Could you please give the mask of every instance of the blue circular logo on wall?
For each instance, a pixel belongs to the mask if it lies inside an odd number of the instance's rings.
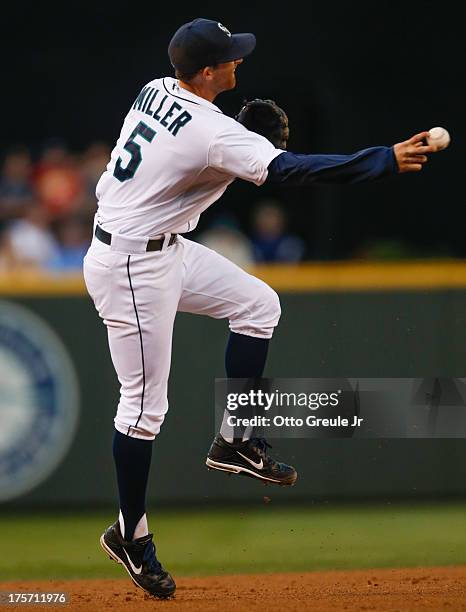
[[[67,351],[61,341],[45,322],[25,308],[13,303],[0,300],[0,501],[15,498],[32,489],[47,478],[63,459],[74,437],[78,415],[78,385],[75,370]]]

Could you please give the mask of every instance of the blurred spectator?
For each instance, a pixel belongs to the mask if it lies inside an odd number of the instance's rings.
[[[95,191],[96,185],[110,160],[110,149],[106,144],[99,142],[95,142],[90,145],[82,157],[81,166],[81,171],[84,178],[86,190],[95,199]]]
[[[305,250],[305,246],[304,242],[300,237],[286,232],[286,220],[285,215],[278,203],[273,200],[265,200],[258,205],[254,213],[253,222],[253,235],[252,240],[254,251],[254,255],[257,262],[296,262],[302,260]]]
[[[34,183],[36,194],[42,205],[53,219],[77,211],[84,197],[84,183],[75,159],[68,152],[64,144],[58,140],[53,140],[46,144],[41,158],[34,170]]]
[[[6,155],[2,168],[0,178],[0,228],[4,221],[10,219],[22,216],[24,210],[32,204],[33,198],[33,193],[30,179],[32,167],[30,155],[27,149],[20,147],[12,150]]]
[[[80,215],[86,215],[91,222],[96,211],[97,203],[95,192],[96,186],[110,159],[110,149],[105,143],[95,142],[88,147],[81,159],[81,174],[84,180],[85,194],[84,200],[80,209]]]
[[[69,217],[58,224],[57,231],[59,243],[58,243],[55,256],[48,263],[48,267],[56,271],[79,271],[82,269],[83,259],[86,253],[90,243],[90,231],[89,224],[84,220],[78,217]]]
[[[239,230],[237,220],[231,215],[226,214],[216,218],[216,219],[207,230],[198,237],[198,242],[222,255],[240,267],[245,268],[253,263],[254,259],[251,243],[245,235]]]
[[[10,242],[7,239],[6,232],[0,232],[0,273],[9,272],[13,268],[15,264]]]
[[[47,267],[56,256],[58,251],[58,244],[49,226],[49,220],[46,212],[40,205],[34,204],[26,209],[22,218],[12,221],[5,229],[2,242],[2,250],[3,260],[8,263],[7,268],[30,268]]]

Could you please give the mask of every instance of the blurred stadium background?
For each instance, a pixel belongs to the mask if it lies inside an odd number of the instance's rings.
[[[271,284],[280,293],[284,314],[271,348],[267,375],[281,377],[465,377],[466,349],[466,258],[463,151],[465,143],[463,86],[464,6],[426,1],[414,5],[386,0],[378,3],[306,3],[290,2],[274,16],[263,3],[249,2],[247,11],[210,2],[176,4],[176,12],[149,5],[129,15],[127,4],[114,3],[18,6],[5,8],[7,68],[3,75],[0,188],[0,520],[2,527],[1,578],[113,576],[116,571],[96,549],[96,538],[115,512],[115,487],[111,453],[112,420],[119,392],[102,327],[83,286],[80,267],[91,237],[95,184],[105,166],[127,108],[143,84],[156,75],[171,74],[165,47],[179,24],[199,16],[217,18],[233,31],[254,31],[258,38],[257,50],[238,70],[238,90],[222,95],[217,102],[227,115],[236,113],[245,97],[271,97],[287,111],[291,127],[290,149],[297,152],[344,153],[379,144],[390,145],[439,124],[453,135],[450,149],[432,158],[422,173],[359,186],[296,189],[258,188],[238,181],[205,215],[193,237],[220,251]],[[249,481],[207,473],[203,461],[213,433],[213,378],[223,376],[223,349],[227,328],[225,323],[182,314],[176,322],[170,390],[171,409],[155,446],[149,497],[153,526],[165,563],[177,573],[191,574],[464,563],[466,491],[466,446],[463,439],[401,440],[285,440],[274,443],[278,454],[296,464],[301,478],[293,490],[269,490]],[[80,544],[68,549],[69,534]]]

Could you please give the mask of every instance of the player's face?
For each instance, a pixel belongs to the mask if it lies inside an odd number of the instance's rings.
[[[239,59],[234,61],[219,64],[215,68],[213,73],[215,85],[218,92],[225,91],[233,89],[236,85],[236,80],[235,71],[238,65],[242,63],[243,59]]]

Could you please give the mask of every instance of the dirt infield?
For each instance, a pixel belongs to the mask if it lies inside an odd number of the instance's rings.
[[[98,611],[108,609],[129,612],[136,610],[161,610],[165,612],[186,611],[226,611],[230,612],[250,610],[287,611],[310,610],[314,612],[335,611],[373,611],[408,612],[412,611],[453,612],[466,610],[466,566],[434,568],[395,569],[278,574],[243,575],[196,578],[179,578],[176,598],[168,601],[155,600],[146,596],[128,580],[87,580],[19,582],[0,583],[0,590],[17,592],[52,591],[69,592],[72,603],[63,607],[67,610],[87,610]],[[11,605],[3,609],[24,609],[24,606]],[[33,609],[47,609],[45,606],[35,605]],[[62,606],[47,606],[55,609]]]

